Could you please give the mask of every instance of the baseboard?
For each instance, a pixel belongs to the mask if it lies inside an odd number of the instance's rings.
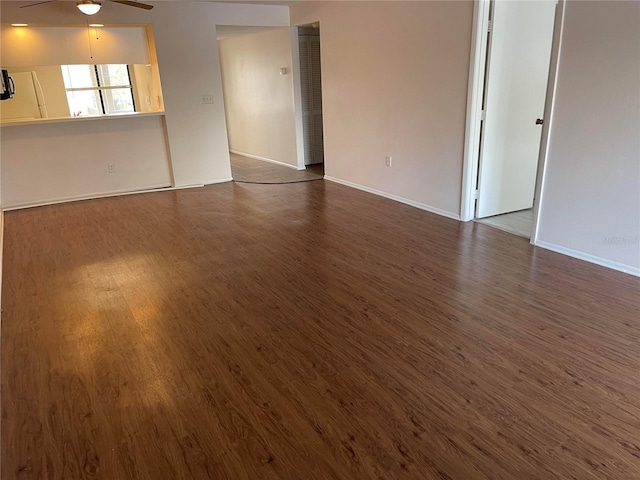
[[[542,241],[538,241],[533,245],[542,248],[575,258],[581,260],[602,266],[628,274],[640,277],[640,268],[634,267],[602,258],[579,251]]]
[[[233,178],[231,177],[227,177],[225,178],[212,181],[208,181],[203,184],[204,185],[212,185],[221,183],[232,182],[233,180]],[[183,187],[186,188],[192,188],[190,187]]]
[[[460,215],[450,212],[402,197],[378,190],[351,182],[343,180],[338,178],[325,175],[323,179],[336,183],[350,187],[370,193],[409,205],[435,214],[460,221]]]
[[[4,207],[3,206],[3,211],[7,211],[51,205],[77,201],[89,200],[94,199],[128,195],[166,191],[170,191],[188,188],[201,187],[204,185],[202,184],[174,187],[165,184],[163,185],[153,185],[141,190],[118,190],[109,192],[58,198],[39,202],[35,202],[20,204],[10,204]]]
[[[230,153],[243,156],[250,158],[264,161],[297,170],[304,170],[304,168],[300,168],[296,166],[279,161],[272,159],[251,154],[234,150],[230,150]]]

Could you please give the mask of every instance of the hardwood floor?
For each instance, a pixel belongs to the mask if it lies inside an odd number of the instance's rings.
[[[298,170],[261,160],[254,159],[232,153],[230,153],[232,173],[233,181],[244,183],[263,183],[267,184],[292,183],[319,180],[323,178],[324,174],[323,164],[310,165],[304,170]]]
[[[280,185],[220,184],[203,188],[70,203],[6,213],[1,341],[2,419],[2,479],[489,479],[528,480],[537,479],[640,479],[640,279],[530,246],[527,240],[475,222],[464,224],[326,181]]]

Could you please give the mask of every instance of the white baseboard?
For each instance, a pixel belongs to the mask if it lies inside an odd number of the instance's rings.
[[[296,165],[293,165],[272,159],[251,154],[234,150],[230,150],[231,153],[238,155],[244,156],[250,158],[264,161],[297,170],[303,170],[306,168],[300,168]]]
[[[205,182],[203,185],[212,185],[221,183],[232,182],[234,178],[230,177],[226,177],[226,178],[210,181]],[[195,185],[191,186],[181,187],[182,188],[190,188],[196,186],[203,186],[201,185]]]
[[[203,183],[197,185],[193,185],[174,187],[167,185],[153,185],[141,190],[119,190],[108,192],[83,195],[77,196],[57,198],[39,202],[33,202],[21,204],[10,204],[4,207],[3,206],[3,211],[7,211],[44,206],[63,203],[118,196],[167,191],[177,190],[187,188],[202,187]]]
[[[458,214],[446,211],[418,202],[402,197],[375,189],[337,178],[325,175],[324,179],[329,181],[347,186],[383,197],[409,205],[433,213],[456,220],[460,221],[460,215]]]
[[[640,268],[639,268],[616,262],[575,250],[550,243],[542,241],[538,241],[533,245],[539,247],[585,261],[622,272],[628,274],[640,277]]]

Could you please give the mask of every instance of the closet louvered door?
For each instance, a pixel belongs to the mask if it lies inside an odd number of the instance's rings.
[[[312,108],[310,91],[311,93],[310,77],[308,37],[301,37],[299,39],[300,71],[301,93],[302,103],[303,123],[304,153],[305,165],[313,164],[312,159],[313,131],[311,121],[311,114]]]
[[[305,165],[322,163],[324,159],[323,144],[322,99],[320,52],[320,39],[316,36],[299,36],[301,92],[302,100]]]
[[[311,94],[312,102],[313,146],[312,153],[313,163],[320,163],[324,161],[323,138],[322,98],[321,67],[320,42],[320,37],[310,37],[309,53],[311,70]]]

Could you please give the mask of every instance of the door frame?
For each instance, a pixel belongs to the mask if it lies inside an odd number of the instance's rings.
[[[302,106],[301,83],[301,67],[300,63],[298,26],[292,26],[290,29],[290,39],[291,47],[294,102],[295,129],[297,160],[297,166],[298,170],[305,170],[304,145],[303,119]]]
[[[470,62],[467,107],[467,115],[464,151],[460,218],[465,222],[475,219],[476,188],[477,178],[479,168],[482,113],[482,103],[486,70],[487,50],[489,24],[490,0],[475,0],[474,4],[473,25]],[[544,192],[544,177],[552,122],[558,63],[561,47],[561,41],[566,0],[556,0],[556,10],[544,114],[544,122],[541,136],[533,211],[533,224],[530,241],[533,245],[537,241],[541,199]]]
[[[303,119],[304,115],[302,102],[301,67],[299,40],[301,35],[299,29],[311,26],[319,33],[317,35],[321,43],[321,21],[314,21],[290,27],[291,42],[292,50],[292,68],[294,88],[294,101],[295,121],[297,156],[298,169],[302,170],[306,169],[305,158],[304,130]],[[322,118],[322,130],[325,131],[324,116]],[[326,156],[323,155],[323,159],[322,164],[326,166]],[[323,95],[323,89],[321,86],[321,95]],[[324,138],[323,140],[323,153],[324,151]],[[322,64],[322,54],[321,56],[321,66]]]

